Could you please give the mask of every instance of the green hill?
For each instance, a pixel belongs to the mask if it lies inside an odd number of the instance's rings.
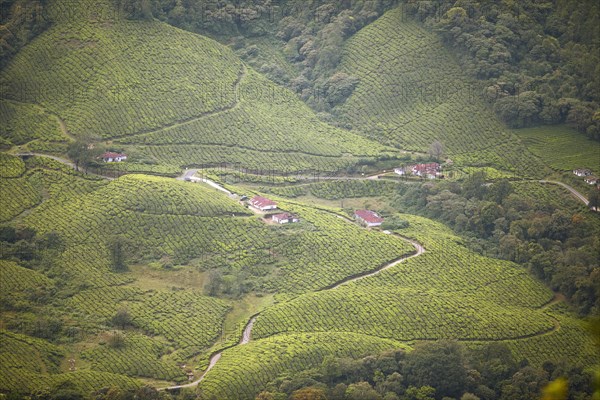
[[[356,131],[363,132],[367,137],[414,151],[426,152],[435,140],[441,141],[446,150],[446,155],[456,162],[469,165],[494,166],[523,175],[536,176],[543,174],[544,168],[540,161],[526,150],[515,135],[509,133],[485,104],[481,88],[462,71],[458,63],[435,35],[417,23],[406,18],[402,8],[390,11],[352,37],[346,44],[340,70],[361,79],[350,99],[337,108],[337,113],[351,124]]]
[[[250,168],[337,170],[358,162],[360,157],[372,158],[393,150],[320,122],[312,111],[298,100],[293,93],[274,84],[244,65],[230,49],[210,39],[178,29],[158,21],[134,21],[123,18],[110,1],[77,2],[67,11],[57,2],[50,2],[47,12],[53,20],[52,26],[22,49],[0,74],[3,97],[1,110],[9,122],[4,144],[22,144],[34,139],[55,143],[66,140],[58,128],[61,120],[73,137],[92,136],[102,140],[118,139],[116,146],[126,145],[132,159],[178,167],[194,164],[236,163]],[[34,114],[35,118],[24,118],[27,113]],[[40,143],[34,149],[45,149]]]

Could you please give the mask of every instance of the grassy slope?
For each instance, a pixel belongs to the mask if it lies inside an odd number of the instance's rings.
[[[274,164],[281,168],[342,168],[356,160],[341,156],[373,156],[387,150],[381,145],[323,123],[289,91],[274,84],[244,65],[230,49],[210,39],[186,32],[157,21],[132,21],[123,19],[114,10],[109,0],[97,2],[80,1],[66,12],[57,0],[49,5],[49,14],[55,21],[53,26],[20,51],[0,75],[3,98],[2,109],[9,113],[16,107],[33,109],[32,103],[62,119],[71,133],[76,136],[88,134],[108,140],[121,138],[121,143],[130,144],[133,155],[172,166],[193,164],[230,162],[250,166]],[[55,130],[44,122],[27,121],[27,129],[19,119],[12,118],[16,131],[6,138],[18,143],[25,141],[23,130],[40,129],[48,140],[58,140]]]
[[[2,279],[6,290],[24,293],[17,300],[27,304],[31,286],[46,287],[46,291],[58,289],[62,294],[51,304],[33,306],[34,313],[28,316],[18,311],[4,314],[1,323],[15,327],[25,318],[34,318],[37,312],[62,317],[82,333],[75,345],[77,365],[84,369],[166,380],[183,378],[181,371],[172,368],[176,361],[185,361],[207,349],[219,336],[227,314],[231,309],[231,302],[204,296],[201,287],[186,286],[186,290],[172,290],[175,286],[148,287],[144,281],[138,285],[135,272],[118,274],[111,271],[108,247],[114,234],[124,238],[130,254],[142,258],[142,264],[158,259],[190,258],[202,270],[216,267],[244,271],[254,276],[258,290],[298,293],[319,289],[353,274],[373,269],[410,251],[410,247],[401,245],[391,238],[363,230],[334,216],[294,204],[281,202],[281,207],[299,214],[304,222],[293,226],[266,225],[235,201],[207,186],[151,176],[129,175],[113,181],[86,179],[52,160],[33,157],[24,164],[17,158],[6,155],[3,185],[7,182],[33,182],[31,193],[13,192],[14,203],[24,204],[30,198],[42,201],[18,219],[19,223],[36,229],[39,236],[55,230],[65,242],[66,250],[54,255],[38,273],[12,263],[0,264]],[[122,351],[102,350],[102,340],[94,339],[108,330],[110,318],[122,307],[128,308],[137,331],[126,333],[126,348]],[[178,268],[179,274],[188,267]]]
[[[427,151],[433,140],[439,140],[446,146],[446,154],[456,162],[463,164],[496,166],[505,170],[515,170],[522,175],[539,176],[543,170],[542,164],[523,148],[517,137],[506,130],[479,96],[480,91],[474,82],[467,78],[451,55],[443,46],[433,32],[429,32],[417,23],[406,19],[399,8],[388,12],[378,20],[364,28],[348,41],[344,52],[341,70],[360,78],[360,84],[350,98],[337,111],[345,119],[351,122],[354,129],[382,142],[417,151]]]
[[[522,129],[513,131],[515,135],[519,136],[524,144],[528,146],[531,151],[553,168],[560,171],[571,171],[578,168],[587,168],[593,171],[596,175],[600,174],[600,142],[589,140],[585,137],[573,129],[565,126],[544,126],[534,128]]]
[[[361,346],[389,343],[394,346],[409,345],[419,340],[458,339],[474,347],[490,341],[501,341],[509,346],[518,360],[528,359],[531,364],[538,365],[547,360],[558,361],[562,359],[590,366],[599,363],[597,352],[583,322],[572,315],[563,304],[545,305],[552,299],[553,293],[515,264],[484,257],[467,250],[449,229],[428,219],[409,215],[400,216],[410,222],[410,227],[399,232],[423,243],[428,252],[376,275],[332,290],[306,294],[268,308],[258,316],[253,332],[253,342],[227,350],[220,361],[199,386],[205,393],[238,398],[251,398],[262,384],[283,373],[295,371],[289,359],[297,356],[305,368],[318,367],[322,359],[318,357],[305,358],[315,345],[303,338],[320,341],[323,334],[330,339],[330,348],[321,350],[328,354],[349,352],[354,345],[356,354],[364,350]],[[302,344],[292,345],[296,339]],[[354,342],[358,337],[361,347]]]

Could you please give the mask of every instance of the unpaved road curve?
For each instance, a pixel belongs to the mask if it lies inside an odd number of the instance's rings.
[[[416,251],[411,255],[402,257],[382,266],[378,269],[369,273],[345,279],[329,287],[322,290],[330,290],[335,289],[345,284],[378,274],[383,271],[393,267],[411,258],[417,257],[421,255],[425,252],[425,248],[419,243],[415,241],[393,233],[393,235],[412,244]],[[179,389],[196,387],[199,383],[203,381],[208,372],[215,366],[220,359],[224,350],[212,354],[208,367],[197,380],[184,385],[179,385],[158,389],[161,390],[179,390]],[[252,330],[258,314],[251,317],[247,323],[240,338],[239,345],[244,345],[249,343],[251,339]],[[191,179],[198,170],[189,170],[178,178],[180,180]],[[202,179],[203,182],[211,184],[211,186],[217,187],[221,190],[230,193],[214,182]],[[352,222],[351,220],[338,215],[339,217]],[[199,181],[201,178],[194,178]]]
[[[383,271],[393,267],[409,259],[420,256],[425,252],[425,248],[419,243],[415,241],[401,236],[394,233],[393,235],[402,239],[409,242],[414,247],[416,251],[411,255],[402,257],[392,262],[387,264],[380,268],[372,272],[342,281],[328,288],[328,290],[336,289],[341,286],[358,280],[377,275]]]
[[[540,180],[539,183],[546,184],[553,184],[561,186],[565,188],[571,192],[575,197],[581,201],[587,206],[589,205],[589,202],[587,198],[577,191],[577,190],[570,186],[561,182],[557,181]]]

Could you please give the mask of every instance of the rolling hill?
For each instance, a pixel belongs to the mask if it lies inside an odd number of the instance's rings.
[[[544,166],[536,157],[527,151],[518,138],[504,127],[485,103],[482,88],[462,71],[458,63],[434,33],[406,17],[401,7],[388,12],[353,36],[346,44],[341,63],[340,70],[360,79],[357,88],[347,101],[336,109],[336,113],[351,124],[354,130],[383,143],[425,153],[436,139],[442,142],[448,156],[456,163],[464,165],[493,166],[519,175],[538,176],[543,175]]]
[[[57,1],[48,4],[48,14],[54,22],[51,27],[22,49],[0,74],[3,116],[8,122],[7,144],[23,144],[32,139],[54,142],[67,140],[57,129],[62,122],[65,133],[75,137],[91,136],[103,141],[115,141],[111,146],[126,147],[134,159],[179,168],[183,165],[230,163],[252,168],[260,167],[281,170],[313,169],[338,170],[357,163],[360,158],[372,158],[397,151],[319,121],[313,112],[298,100],[293,93],[274,84],[243,64],[229,48],[207,38],[175,28],[159,21],[134,21],[123,18],[109,0],[99,2],[77,1],[68,10]],[[27,113],[42,115],[22,121]]]

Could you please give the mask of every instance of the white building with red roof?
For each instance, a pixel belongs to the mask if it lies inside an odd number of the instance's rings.
[[[394,168],[394,172],[399,175],[408,175],[410,174],[431,179],[435,179],[441,175],[441,168],[440,164],[436,163],[427,163],[423,164],[410,165],[405,167]]]
[[[103,161],[106,162],[119,162],[123,161],[127,159],[127,155],[122,153],[109,152],[105,152],[102,156]]]
[[[262,211],[265,211],[277,209],[277,203],[269,199],[265,198],[261,196],[254,196],[249,202],[249,204],[253,207]]]
[[[368,227],[373,227],[380,226],[383,222],[385,220],[373,211],[369,210],[355,210],[355,219]]]
[[[276,223],[282,224],[291,223],[296,223],[300,221],[297,217],[290,213],[280,213],[282,214],[277,214],[272,216],[272,221]]]

